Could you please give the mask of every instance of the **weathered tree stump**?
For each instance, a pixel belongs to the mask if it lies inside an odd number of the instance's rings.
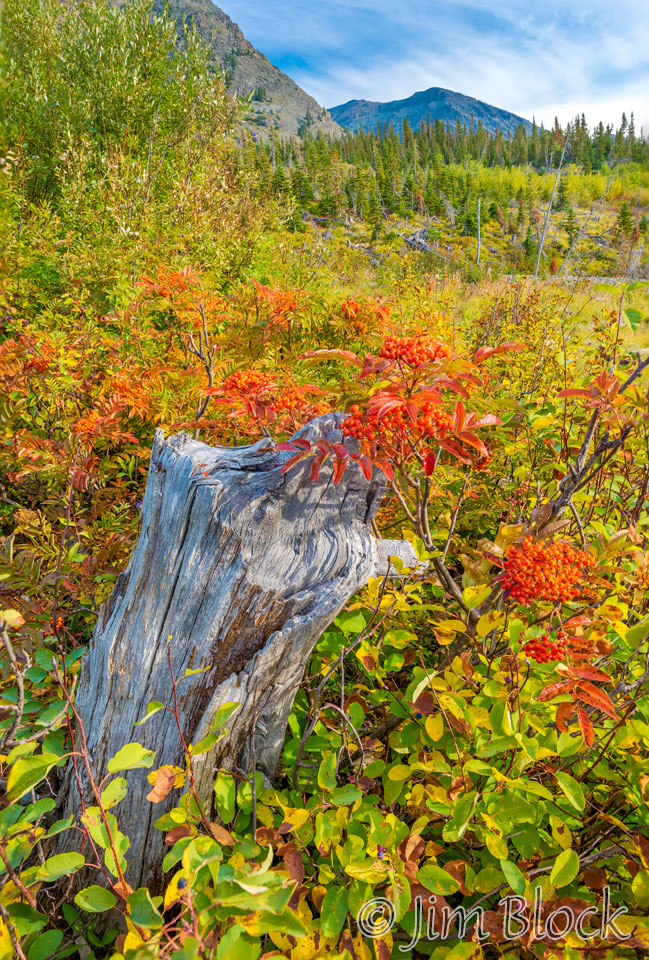
[[[314,644],[345,603],[381,566],[381,556],[399,551],[371,537],[370,522],[384,493],[385,479],[378,469],[369,483],[355,463],[348,467],[339,485],[334,486],[326,463],[317,484],[310,482],[308,466],[299,465],[282,476],[281,467],[290,454],[278,451],[270,438],[241,448],[213,448],[182,433],[167,440],[157,431],[143,506],[141,533],[128,565],[101,611],[82,670],[77,706],[84,726],[95,781],[105,777],[108,761],[124,744],[136,740],[156,753],[156,765],[184,763],[184,750],[174,713],[163,709],[138,728],[151,700],[173,706],[172,671],[177,683],[177,713],[186,743],[195,743],[206,734],[219,706],[231,701],[241,705],[229,722],[227,736],[194,762],[197,791],[212,818],[213,782],[217,767],[252,773],[253,766],[272,778],[279,761],[289,712]],[[163,836],[153,822],[176,801],[178,790],[158,805],[147,801],[146,770],[128,772],[129,797],[113,810],[130,842],[126,879],[134,888],[147,883],[154,891],[162,885]],[[341,442],[340,413],[315,419],[298,434],[308,439]],[[74,773],[69,769],[63,791],[67,815],[80,813],[80,801]],[[81,763],[77,765],[86,803],[94,803]],[[68,848],[78,841],[70,830],[61,843]],[[188,669],[202,671],[182,679]]]

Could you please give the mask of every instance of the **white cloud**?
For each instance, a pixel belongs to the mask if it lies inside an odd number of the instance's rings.
[[[270,4],[252,0],[225,0],[227,12],[239,21],[243,30],[274,62],[285,63],[295,80],[327,107],[355,98],[378,100],[399,99],[431,86],[447,87],[550,125],[556,114],[563,122],[584,111],[588,122],[618,122],[623,109],[649,122],[649,18],[646,13],[646,0],[590,0],[553,0],[532,6],[529,0],[502,0],[498,6],[490,0],[410,0],[406,3],[389,0],[320,0],[305,7],[304,0],[282,0]]]

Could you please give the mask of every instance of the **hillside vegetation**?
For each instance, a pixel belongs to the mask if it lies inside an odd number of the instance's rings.
[[[646,281],[647,154],[631,127],[520,132],[511,138],[429,124],[420,130],[253,143],[241,126],[246,109],[231,98],[203,40],[140,0],[118,8],[101,0],[5,0],[0,49],[0,639],[0,957],[199,960],[345,960],[633,957],[649,949],[649,509],[649,301]],[[270,436],[323,490],[350,470],[384,478],[387,490],[373,527],[374,536],[409,540],[419,563],[370,580],[318,640],[289,718],[280,769],[271,784],[255,769],[219,769],[213,776],[218,819],[206,820],[194,789],[194,764],[221,730],[185,747],[182,767],[140,747],[138,724],[99,783],[75,712],[80,666],[100,613],[136,542],[154,432],[170,433],[185,430],[209,444],[240,445]],[[155,804],[166,845],[164,889],[131,888],[134,865],[120,815],[137,789]],[[297,428],[330,411],[342,411],[344,445],[290,444]],[[77,819],[64,819],[56,801],[82,765],[94,785]],[[152,702],[139,723],[165,708],[183,730],[172,676],[166,702]],[[417,944],[417,906],[436,906]],[[504,915],[503,898],[517,896],[521,922]],[[53,853],[57,836],[68,831],[74,851]],[[145,683],[140,663],[124,683]],[[93,883],[74,884],[81,869],[92,871]],[[481,207],[481,256],[477,249],[477,200]]]

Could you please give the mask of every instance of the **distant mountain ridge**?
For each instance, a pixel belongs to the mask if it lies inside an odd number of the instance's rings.
[[[353,130],[375,128],[379,122],[387,124],[392,123],[398,133],[405,118],[413,129],[418,127],[421,122],[429,119],[433,121],[437,119],[454,126],[458,119],[462,125],[480,124],[492,134],[501,129],[505,135],[512,135],[522,123],[528,131],[533,127],[529,121],[510,112],[493,106],[474,98],[444,88],[432,87],[404,99],[387,102],[378,102],[363,100],[355,100],[330,108],[330,114],[341,126]]]
[[[239,27],[224,11],[209,0],[168,0],[169,14],[178,21],[194,22],[198,31],[209,44],[215,63],[224,68],[229,89],[245,98],[253,92],[250,116],[247,126],[253,133],[263,137],[275,130],[279,136],[296,135],[307,130],[335,135],[343,132],[327,111],[290,78],[275,66],[247,40]],[[160,13],[165,5],[164,0],[155,0],[154,7]]]

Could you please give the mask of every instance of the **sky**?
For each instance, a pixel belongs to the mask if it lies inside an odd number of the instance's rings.
[[[563,124],[583,112],[590,128],[600,121],[619,125],[622,112],[635,114],[636,128],[649,135],[649,0],[555,0],[549,3],[544,0],[428,0],[222,0],[219,4],[240,27],[248,39],[323,106],[330,107],[356,98],[383,101],[400,99],[432,86],[446,87],[551,126],[556,115]]]

